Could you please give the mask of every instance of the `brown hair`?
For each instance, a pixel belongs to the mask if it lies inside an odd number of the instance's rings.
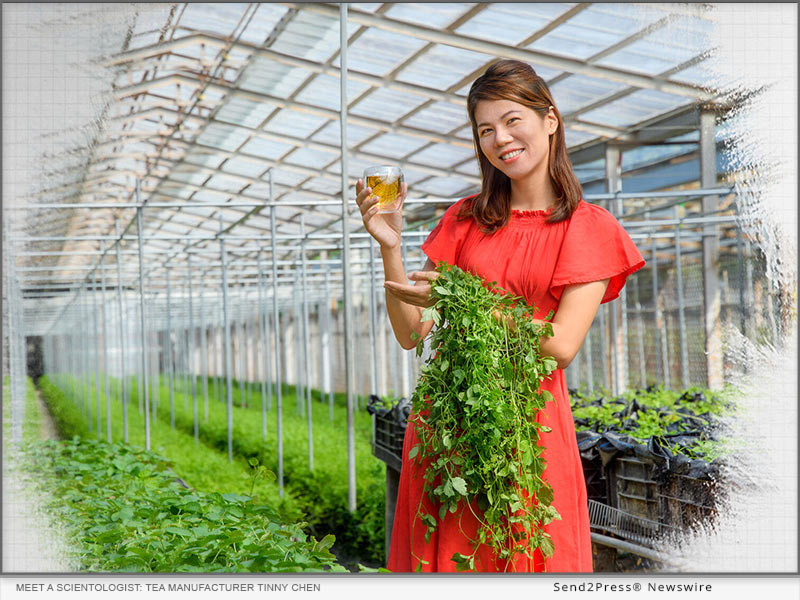
[[[462,205],[458,218],[464,218],[471,215],[485,232],[492,233],[506,225],[511,215],[511,188],[509,178],[492,165],[481,150],[475,115],[477,104],[483,100],[510,100],[523,105],[543,115],[552,106],[559,125],[549,139],[549,172],[558,200],[546,222],[555,223],[569,218],[581,200],[582,190],[567,153],[562,119],[545,82],[529,64],[515,60],[501,60],[491,65],[484,74],[474,81],[468,94],[467,107],[472,128],[474,145],[482,176],[482,187],[480,192]]]

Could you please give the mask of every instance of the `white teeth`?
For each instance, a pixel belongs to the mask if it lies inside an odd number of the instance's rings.
[[[521,150],[516,150],[512,152],[505,154],[501,155],[501,159],[506,160],[514,157],[522,153],[523,150],[519,149]]]

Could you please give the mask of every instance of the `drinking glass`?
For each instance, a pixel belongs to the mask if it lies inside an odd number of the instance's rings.
[[[364,170],[364,181],[366,186],[372,188],[372,195],[379,197],[378,209],[378,214],[396,212],[399,208],[402,189],[402,185],[404,181],[403,173],[400,167],[394,166],[371,166]]]

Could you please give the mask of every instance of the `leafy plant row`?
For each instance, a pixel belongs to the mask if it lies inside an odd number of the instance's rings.
[[[277,486],[273,480],[259,478],[253,486],[252,478],[253,470],[246,460],[237,459],[229,464],[227,457],[212,449],[196,444],[192,438],[181,431],[172,429],[159,420],[151,420],[151,449],[161,456],[167,458],[184,483],[193,488],[207,492],[232,493],[241,494],[253,488],[251,493],[257,501],[265,503],[276,508],[286,521],[297,521],[303,514],[289,496],[280,499]],[[43,399],[50,410],[61,437],[68,439],[76,435],[91,439],[105,439],[105,426],[99,436],[96,432],[93,413],[93,425],[89,427],[85,406],[85,393],[81,381],[68,375],[57,375],[40,377],[39,384]],[[128,441],[132,446],[145,447],[144,418],[138,411],[137,405],[133,401],[128,407]],[[123,407],[116,397],[112,385],[112,441],[123,441]],[[101,421],[105,423],[106,402],[102,397],[101,408]]]
[[[54,476],[40,478],[41,491],[53,516],[67,525],[74,538],[80,541],[82,569],[92,571],[169,572],[252,572],[346,571],[329,551],[334,539],[329,536],[318,542],[307,537],[300,524],[282,525],[280,515],[268,505],[254,503],[247,495],[196,492],[182,487],[165,461],[153,453],[120,442],[112,444],[76,436],[70,441],[40,443],[29,457],[33,467]]]
[[[284,475],[285,489],[303,513],[311,534],[317,536],[332,534],[337,538],[333,550],[347,564],[361,563],[377,567],[385,562],[385,477],[383,464],[372,455],[370,444],[372,428],[370,415],[362,411],[355,412],[356,491],[357,509],[351,513],[348,504],[346,408],[337,401],[334,406],[334,420],[330,421],[328,405],[312,401],[313,470],[309,468],[307,420],[296,409],[296,399],[293,388],[284,387],[282,419]],[[278,473],[277,427],[277,411],[275,399],[268,415],[266,441],[263,434],[261,386],[253,386],[245,396],[245,407],[241,407],[241,393],[233,394],[233,454],[244,460],[256,459],[274,473]],[[208,419],[204,420],[204,408],[198,395],[198,437],[205,444],[227,456],[228,440],[226,403],[217,399],[215,387],[210,385]],[[185,403],[182,396],[174,395],[173,401],[175,428],[187,434],[194,434],[194,412],[191,398]],[[169,391],[163,378],[159,393],[158,421],[170,423]],[[132,406],[138,404],[138,388],[133,385]],[[190,392],[190,386],[182,386],[180,390]],[[223,385],[220,389],[224,399],[226,391]]]

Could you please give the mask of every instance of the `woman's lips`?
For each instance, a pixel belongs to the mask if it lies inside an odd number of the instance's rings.
[[[507,164],[516,160],[524,151],[524,149],[515,149],[515,150],[501,154],[500,158],[503,162]]]

